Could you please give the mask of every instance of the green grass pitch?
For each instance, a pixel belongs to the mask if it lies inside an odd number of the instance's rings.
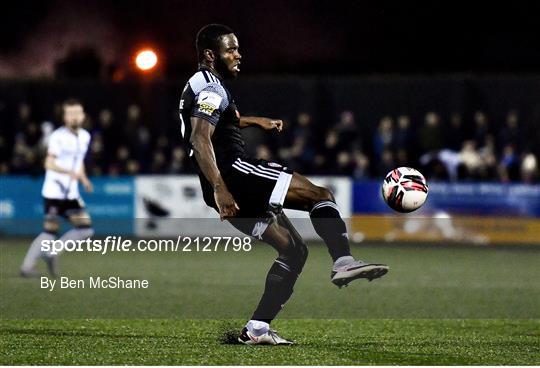
[[[370,282],[360,280],[340,290],[329,282],[330,260],[325,248],[319,243],[310,244],[310,256],[291,299],[273,326],[285,337],[295,340],[297,344],[290,347],[250,347],[222,343],[226,333],[240,328],[253,310],[262,291],[266,271],[274,257],[273,250],[258,244],[249,252],[183,253],[63,254],[61,260],[62,274],[73,278],[116,275],[126,278],[147,278],[151,287],[142,290],[70,289],[50,291],[40,289],[39,279],[21,279],[16,275],[29,240],[0,238],[0,364],[119,364],[264,365],[441,364],[456,365],[507,364],[530,365],[540,363],[540,249],[533,247],[468,247],[393,245],[354,245],[353,253],[363,259],[388,263],[391,270],[384,278]]]

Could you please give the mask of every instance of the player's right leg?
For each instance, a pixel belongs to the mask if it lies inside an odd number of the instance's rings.
[[[63,203],[63,216],[68,219],[73,228],[61,236],[59,240],[64,244],[70,240],[76,242],[80,240],[86,240],[94,235],[94,230],[92,226],[91,218],[84,206],[84,202],[80,199],[75,200],[65,200]],[[54,253],[50,252],[42,255],[46,263],[50,274],[56,277],[59,273],[58,259],[60,252]]]
[[[365,278],[371,281],[384,275],[388,272],[388,266],[376,263],[371,263],[355,260],[351,255],[347,230],[332,193],[326,188],[317,186],[305,177],[295,172],[292,177],[285,199],[285,207],[298,210],[308,211],[314,228],[318,235],[323,239],[334,262],[331,273],[331,281],[339,287],[345,286],[354,279]]]
[[[266,227],[259,238],[277,250],[278,256],[268,272],[265,284],[264,292],[255,311],[238,338],[239,342],[250,345],[263,344],[277,345],[292,344],[292,341],[281,338],[269,325],[281,310],[292,294],[294,285],[303,268],[308,255],[308,250],[302,239],[280,208],[275,208],[267,221],[260,221],[254,226]],[[234,220],[230,222],[243,232],[253,235],[253,230],[252,233],[239,223],[246,220],[242,219]]]
[[[34,239],[29,248],[21,266],[20,271],[21,276],[28,277],[38,276],[35,267],[38,260],[46,254],[41,249],[42,243],[45,241],[52,241],[57,238],[60,225],[60,221],[59,217],[53,214],[46,214],[43,225],[43,231]],[[55,277],[54,273],[52,276]]]

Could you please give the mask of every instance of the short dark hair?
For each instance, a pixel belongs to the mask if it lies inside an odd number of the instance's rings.
[[[62,107],[68,106],[79,105],[83,105],[81,101],[79,99],[73,98],[69,98],[65,100],[64,100],[62,104]]]
[[[196,37],[196,46],[198,58],[199,62],[204,59],[204,49],[210,49],[217,52],[219,45],[219,38],[224,35],[234,33],[230,27],[220,24],[208,24],[199,30]]]

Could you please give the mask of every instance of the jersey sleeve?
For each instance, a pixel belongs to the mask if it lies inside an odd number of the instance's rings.
[[[47,148],[47,154],[49,155],[53,155],[58,157],[60,154],[61,146],[60,139],[60,135],[56,133],[52,133],[49,138]]]
[[[202,118],[210,122],[211,124],[216,125],[219,120],[221,115],[229,105],[228,97],[226,91],[220,84],[214,83],[208,83],[195,97],[193,107],[191,112],[191,116]]]

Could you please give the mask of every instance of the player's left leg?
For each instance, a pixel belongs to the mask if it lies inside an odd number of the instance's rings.
[[[370,280],[380,277],[387,273],[388,269],[386,265],[356,261],[351,255],[347,230],[332,193],[326,188],[317,186],[300,174],[294,172],[285,198],[284,207],[299,210],[308,211],[315,230],[325,243],[334,262],[331,277],[333,283],[340,287],[346,285],[351,281],[358,278],[366,278]]]
[[[293,342],[284,339],[277,335],[275,331],[270,328],[270,324],[292,295],[295,283],[302,270],[308,255],[308,250],[301,237],[280,209],[275,207],[267,223],[261,222],[257,225],[267,226],[259,238],[270,245],[278,251],[278,257],[274,262],[268,272],[265,284],[264,292],[255,311],[239,336],[239,341],[245,344],[269,344],[274,345],[289,344]],[[241,219],[230,221],[233,225],[245,232],[238,224]]]

